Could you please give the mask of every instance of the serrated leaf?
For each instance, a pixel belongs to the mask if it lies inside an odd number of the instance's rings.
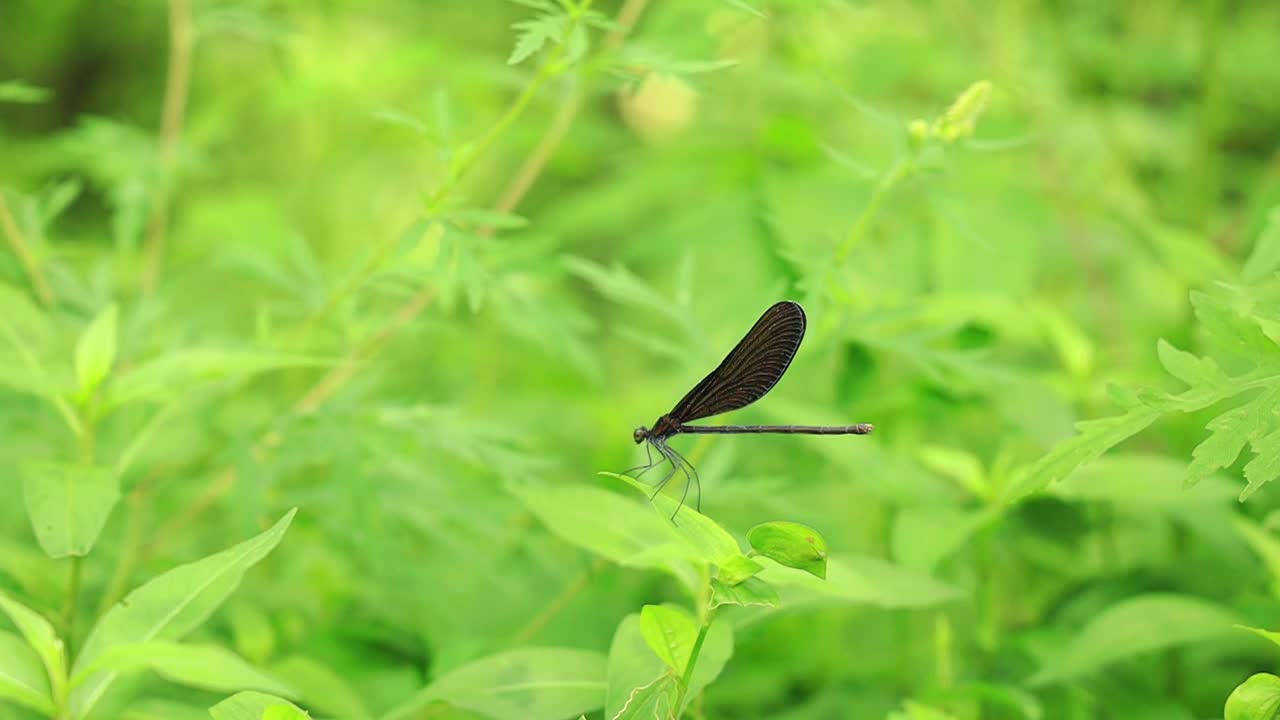
[[[673,607],[657,605],[645,605],[641,612],[641,632],[650,649],[678,676],[682,676],[688,663],[691,651],[698,634],[697,624],[687,612]]]
[[[1200,326],[1206,333],[1211,344],[1219,350],[1253,358],[1272,360],[1277,346],[1251,318],[1242,316],[1239,311],[1217,295],[1194,290],[1190,295],[1195,314]]]
[[[406,720],[417,717],[422,709],[433,703],[442,701],[483,714],[497,717],[526,718],[530,720],[556,720],[579,713],[592,711],[600,707],[606,687],[606,658],[598,652],[564,648],[524,648],[503,652],[468,663],[443,675],[411,698],[383,716],[383,720]]]
[[[827,548],[825,540],[816,530],[802,524],[783,521],[774,521],[753,527],[748,533],[748,540],[756,552],[785,566],[802,570],[821,578],[826,578]]]
[[[306,720],[310,716],[285,699],[255,691],[240,692],[210,708],[209,713],[214,720]]]
[[[50,692],[49,682],[39,657],[30,645],[17,635],[0,629],[0,699],[8,699],[48,716],[54,716],[55,709]]]
[[[1234,463],[1245,445],[1258,439],[1271,427],[1277,406],[1280,402],[1280,388],[1274,388],[1263,392],[1244,404],[1226,412],[1210,421],[1207,425],[1210,435],[1192,451],[1193,459],[1187,469],[1185,484],[1191,486],[1218,469],[1227,467]]]
[[[75,351],[75,364],[81,397],[87,397],[103,381],[110,371],[115,359],[117,344],[117,324],[118,310],[116,305],[112,304],[98,315],[86,328],[78,340]]]
[[[715,608],[725,605],[775,607],[779,606],[780,602],[777,591],[768,583],[758,578],[752,577],[736,585],[729,585],[716,579],[711,580],[712,593],[711,608]]]
[[[1251,676],[1243,683],[1235,688],[1227,699],[1224,709],[1224,720],[1277,720],[1280,716],[1280,677],[1267,673],[1258,673]]]
[[[764,568],[753,560],[743,555],[737,555],[720,564],[718,568],[718,580],[727,586],[734,586],[752,577]]]
[[[1274,273],[1280,266],[1280,207],[1275,207],[1268,213],[1266,225],[1255,241],[1251,252],[1243,267],[1243,276],[1246,281],[1257,282]]]
[[[1015,502],[1066,477],[1083,465],[1096,459],[1112,447],[1143,430],[1163,414],[1161,410],[1144,405],[1130,409],[1124,414],[1101,419],[1076,423],[1078,434],[1060,443],[1044,456],[1030,466],[1018,480],[1010,485],[1004,496],[1005,502]]]
[[[1257,455],[1244,466],[1244,474],[1249,483],[1241,493],[1240,500],[1245,501],[1264,485],[1280,475],[1280,429],[1251,442],[1251,448]]]
[[[27,462],[20,466],[25,504],[32,527],[42,548],[52,558],[86,555],[93,546],[120,497],[119,481],[114,469],[52,462]]]
[[[1181,350],[1161,338],[1157,343],[1157,354],[1164,368],[1172,375],[1190,386],[1199,386],[1222,387],[1230,381],[1221,371],[1211,358],[1199,358],[1192,354]]]
[[[177,640],[202,623],[239,584],[244,573],[268,554],[278,545],[297,511],[291,510],[264,533],[226,550],[167,571],[134,590],[107,612],[93,628],[75,662],[74,673],[90,666],[113,647],[155,640]],[[117,672],[103,672],[93,676],[72,693],[72,707],[79,717],[87,715],[115,680]]]
[[[1229,634],[1236,624],[1236,618],[1222,606],[1191,596],[1166,594],[1148,594],[1129,598],[1104,610],[1072,637],[1060,651],[1047,659],[1042,669],[1028,681],[1034,685],[1044,685],[1097,671],[1115,662],[1160,649],[1206,641]]]
[[[518,64],[539,51],[550,41],[557,41],[562,36],[567,23],[567,18],[560,14],[545,14],[534,19],[516,22],[511,26],[520,32],[512,52],[507,61],[508,65],[514,65]]]

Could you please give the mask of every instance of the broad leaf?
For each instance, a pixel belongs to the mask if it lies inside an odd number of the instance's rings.
[[[29,644],[17,635],[4,631],[0,631],[0,699],[11,700],[43,714],[52,716],[55,710],[50,691],[49,682],[39,657]]]
[[[910,608],[927,607],[961,599],[962,592],[927,575],[871,557],[835,555],[828,560],[828,577],[823,580],[806,573],[781,566],[765,560],[766,570],[757,577],[779,589],[783,606],[866,604],[886,608]]]
[[[177,640],[201,624],[239,584],[245,572],[274,549],[283,537],[296,511],[292,509],[272,527],[258,536],[209,557],[167,571],[133,591],[108,611],[90,633],[75,663],[75,673],[91,666],[112,648],[155,640]],[[72,707],[79,717],[87,714],[98,702],[117,676],[116,671],[97,673],[72,693]]]
[[[1232,633],[1236,618],[1225,609],[1215,604],[1191,596],[1152,594],[1127,599],[1102,612],[1071,638],[1063,648],[1047,660],[1043,668],[1030,679],[1030,683],[1040,685],[1056,682],[1096,671],[1112,663],[1156,650],[1218,638]]]
[[[226,692],[249,689],[290,697],[296,694],[294,690],[270,675],[254,667],[230,651],[216,645],[187,645],[171,642],[153,640],[148,642],[114,646],[101,653],[93,663],[77,671],[71,678],[72,687],[77,687],[97,673],[112,671],[124,674],[150,669],[173,683],[206,690]]]
[[[826,578],[827,546],[824,538],[815,530],[799,523],[776,521],[753,527],[748,533],[748,540],[756,552],[775,561],[784,566],[799,569],[821,578]]]
[[[75,364],[81,397],[88,397],[108,375],[114,362],[117,348],[117,307],[113,304],[97,316],[88,326],[78,340],[75,351]]]
[[[716,579],[712,579],[712,598],[711,605],[712,609],[725,605],[777,607],[780,601],[777,591],[766,582],[757,578],[751,578],[737,585],[728,585]]]
[[[1224,720],[1280,720],[1280,677],[1269,673],[1258,673],[1251,676],[1234,690],[1227,699],[1224,709]]]
[[[672,524],[677,535],[681,537],[697,558],[718,565],[732,561],[743,553],[732,535],[713,520],[666,494],[660,494],[652,499],[652,508],[661,519]],[[632,478],[612,473],[600,473],[603,475],[620,479],[648,497],[649,491],[645,486]]]
[[[240,692],[210,708],[209,713],[214,720],[306,720],[310,717],[299,708],[288,701],[278,697],[254,691]]]
[[[617,717],[632,698],[637,689],[650,685],[662,677],[671,677],[665,665],[649,647],[641,630],[641,618],[639,613],[632,613],[624,618],[618,625],[611,642],[608,658],[604,713],[605,718]],[[668,707],[673,709],[676,697],[672,694]]]
[[[680,680],[667,672],[645,685],[634,689],[629,693],[625,702],[618,712],[608,717],[614,720],[676,720],[677,716],[675,707],[679,699]]]
[[[763,569],[761,565],[750,558],[743,555],[738,555],[727,560],[719,566],[717,578],[726,585],[736,585],[754,576]]]
[[[23,492],[28,515],[40,545],[51,558],[86,555],[93,546],[120,497],[118,478],[114,470],[107,468],[49,462],[31,462],[22,464]]]
[[[437,679],[409,700],[384,715],[384,720],[408,720],[432,703],[442,701],[503,720],[560,720],[565,717],[594,710],[600,707],[606,687],[606,658],[599,653],[583,650],[555,648],[529,648],[507,651],[478,660],[451,671]]]
[[[64,642],[58,636],[53,627],[44,617],[17,601],[0,592],[0,609],[7,615],[39,657],[45,669],[46,675],[52,684],[54,696],[58,695],[65,685],[67,672]]]
[[[698,626],[694,619],[683,609],[667,606],[647,605],[642,608],[641,617],[641,632],[646,642],[656,655],[678,676],[682,676],[688,663],[690,654],[698,634]]]

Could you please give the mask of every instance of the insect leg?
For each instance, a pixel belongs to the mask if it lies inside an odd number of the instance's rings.
[[[672,464],[672,469],[655,488],[654,493],[650,496],[651,502],[658,495],[669,481],[676,473],[679,469],[679,465],[676,460],[671,449],[663,443],[654,442],[655,447],[664,458]]]
[[[672,517],[673,521],[676,514],[686,501],[690,484],[696,485],[698,489],[697,495],[698,499],[698,507],[697,509],[700,513],[700,502],[701,494],[700,479],[696,470],[688,460],[677,451],[669,447],[667,448],[678,461],[681,469],[684,473],[686,477],[686,482],[680,503]]]
[[[622,472],[621,474],[630,476],[634,479],[638,479],[661,462],[655,463],[652,458],[651,451],[652,442],[646,442],[645,445],[647,464],[639,465]],[[639,474],[632,476],[631,473],[636,470],[642,470]]]

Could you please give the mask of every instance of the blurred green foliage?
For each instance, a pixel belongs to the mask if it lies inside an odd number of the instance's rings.
[[[300,2],[296,0],[7,0],[0,8],[0,423],[10,481],[0,534],[0,718],[198,718],[508,718],[647,717],[919,720],[1280,718],[1275,633],[1280,602],[1280,540],[1273,534],[1280,470],[1280,76],[1274,59],[1280,6],[1267,2],[1034,3],[699,0]],[[651,502],[616,472],[644,459],[630,432],[668,409],[780,297],[804,302],[810,331],[789,373],[768,398],[733,416],[742,422],[876,423],[871,437],[676,437],[701,476],[704,504],[668,521],[682,487]],[[810,528],[825,545],[802,572],[782,566]]]

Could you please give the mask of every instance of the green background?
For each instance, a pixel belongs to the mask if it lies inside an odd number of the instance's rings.
[[[703,512],[746,546],[751,527],[778,519],[808,524],[825,538],[834,567],[824,584],[775,567],[781,607],[722,607],[703,657],[724,667],[691,701],[687,718],[1267,718],[1268,684],[1250,716],[1223,703],[1251,674],[1275,669],[1280,648],[1233,625],[1280,628],[1280,542],[1271,532],[1280,464],[1280,281],[1280,77],[1275,60],[1280,6],[1267,2],[1026,3],[599,0],[589,10],[547,1],[7,0],[0,12],[0,429],[8,499],[0,509],[0,592],[45,616],[75,655],[111,604],[158,574],[248,540],[297,507],[281,544],[180,639],[237,653],[185,674],[163,654],[190,651],[149,645],[92,717],[195,717],[239,689],[287,694],[317,717],[604,717],[625,663],[660,663],[649,647],[613,641],[643,606],[669,603],[703,620],[714,566],[650,541],[666,532],[643,494],[610,476],[644,459],[630,432],[668,410],[777,299],[803,302],[810,329],[788,374],[767,398],[725,422],[876,424],[871,437],[681,436],[671,442],[700,470]],[[11,669],[26,667],[25,629],[1,619]],[[472,666],[470,700],[435,681]],[[31,705],[9,702],[0,718],[39,717]],[[527,662],[485,662],[533,646]]]

